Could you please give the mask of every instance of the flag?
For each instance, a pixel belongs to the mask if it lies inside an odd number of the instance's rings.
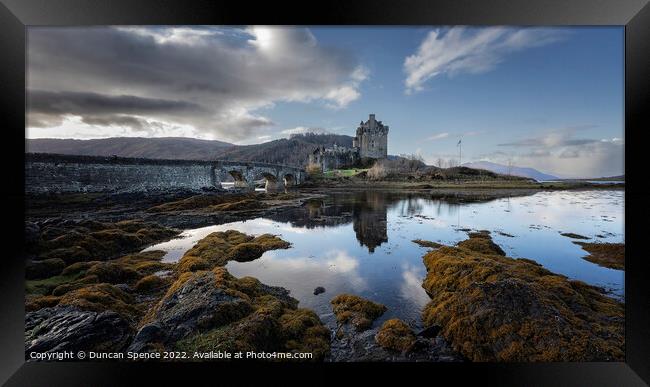
[[[459,140],[457,144],[457,146],[460,146],[461,145],[461,141],[463,140]]]

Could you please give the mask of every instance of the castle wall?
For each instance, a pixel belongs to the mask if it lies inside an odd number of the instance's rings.
[[[362,134],[361,139],[360,153],[360,157],[365,158],[387,158],[387,134],[380,131],[375,132],[366,132]]]

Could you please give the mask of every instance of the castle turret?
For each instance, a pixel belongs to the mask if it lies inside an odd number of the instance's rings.
[[[387,137],[389,128],[387,125],[383,125],[381,121],[377,121],[374,114],[370,114],[367,122],[361,122],[356,132],[356,136],[353,141],[353,145],[359,148],[360,158],[371,158],[382,159],[387,157]]]

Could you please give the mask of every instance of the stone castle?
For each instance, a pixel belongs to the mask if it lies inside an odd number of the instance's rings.
[[[370,114],[369,119],[365,122],[361,121],[356,131],[356,135],[353,140],[353,144],[352,148],[335,145],[329,148],[321,147],[316,148],[309,156],[309,165],[318,167],[323,171],[341,168],[355,165],[362,161],[370,159],[383,159],[387,158],[387,142],[389,127],[381,122],[375,119],[375,114]]]

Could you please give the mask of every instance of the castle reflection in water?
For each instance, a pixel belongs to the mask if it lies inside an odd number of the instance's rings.
[[[287,222],[296,227],[305,227],[309,229],[320,227],[332,227],[352,223],[356,238],[362,246],[366,247],[371,254],[376,248],[388,241],[387,215],[390,208],[395,208],[401,216],[416,216],[421,213],[425,202],[429,203],[436,202],[450,213],[454,213],[458,211],[459,204],[448,201],[432,200],[432,198],[424,198],[420,195],[394,194],[378,191],[363,191],[342,195],[334,195],[321,199],[312,199],[307,201],[304,206],[278,214],[269,217],[273,220]]]

